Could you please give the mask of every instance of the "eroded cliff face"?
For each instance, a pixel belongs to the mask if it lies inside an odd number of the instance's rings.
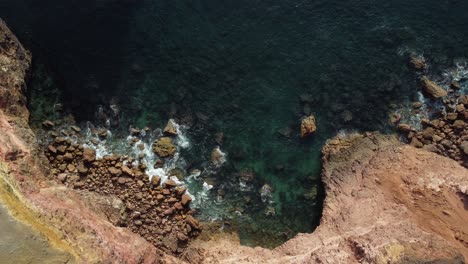
[[[376,134],[355,135],[329,140],[323,150],[323,170],[322,175],[327,194],[320,226],[311,234],[300,234],[283,245],[273,250],[240,246],[235,236],[219,235],[208,241],[202,241],[192,246],[192,250],[187,252],[186,258],[203,263],[426,263],[432,261],[439,263],[463,263],[468,256],[468,226],[465,222],[468,218],[468,171],[454,161],[432,153],[401,144],[396,137]]]
[[[48,179],[45,174],[46,170],[44,159],[38,150],[35,136],[28,125],[29,112],[26,107],[26,100],[24,94],[26,88],[25,80],[31,57],[4,23],[0,19],[0,200],[16,218],[29,225],[36,231],[46,238],[53,247],[62,252],[68,262],[87,263],[93,263],[105,261],[112,263],[156,263],[161,262],[172,263],[178,260],[165,255],[139,236],[124,228],[118,228],[110,223],[109,218],[119,214],[122,204],[118,198],[71,190]]]
[[[124,228],[115,227],[109,221],[121,211],[122,202],[115,197],[68,189],[47,179],[34,135],[27,124],[28,112],[25,106],[24,89],[24,79],[30,63],[30,56],[0,20],[0,199],[17,218],[24,221],[46,237],[53,246],[67,253],[70,262],[89,263],[97,262],[124,263],[173,263],[186,261],[193,263],[419,263],[438,260],[442,263],[463,263],[468,256],[468,171],[454,161],[429,152],[399,143],[395,137],[376,134],[354,135],[330,140],[323,149],[323,180],[327,192],[321,224],[313,234],[300,234],[283,245],[273,250],[240,246],[238,238],[234,235],[213,233],[208,240],[199,240],[193,243],[180,260],[165,255],[139,236]]]

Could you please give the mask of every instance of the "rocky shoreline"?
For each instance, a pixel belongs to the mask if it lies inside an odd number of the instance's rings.
[[[157,164],[147,164],[143,161],[144,153],[140,153],[138,163],[132,158],[115,154],[97,158],[95,149],[84,147],[80,140],[84,141],[81,129],[76,126],[68,126],[68,129],[61,129],[53,130],[48,133],[52,138],[49,145],[45,149],[45,155],[51,164],[50,175],[70,188],[95,192],[101,195],[115,196],[122,201],[123,205],[119,216],[112,219],[109,215],[109,221],[115,225],[128,228],[143,237],[155,246],[170,254],[180,254],[190,241],[196,238],[201,230],[201,225],[193,216],[193,212],[190,208],[191,196],[186,193],[187,187],[181,186],[171,179],[161,182],[161,177],[148,175],[144,172],[148,166],[162,167],[163,159],[158,160]],[[154,145],[154,151],[161,158],[166,158],[174,155],[176,150],[169,135],[158,139]],[[129,140],[129,144],[137,144],[141,138],[140,130],[132,129],[133,136]],[[164,132],[173,136],[178,135],[170,121]],[[107,133],[105,129],[100,129],[94,132],[97,137],[105,138]],[[43,128],[50,129],[54,128],[54,123],[50,121],[44,121]],[[138,149],[143,150],[142,142],[139,144]],[[99,139],[94,138],[96,145]]]
[[[408,124],[401,122],[397,124],[397,128],[404,136],[411,146],[424,149],[453,159],[468,169],[468,95],[462,93],[460,84],[456,80],[452,80],[449,86],[445,89],[429,79],[425,75],[428,67],[424,59],[412,56],[410,59],[410,65],[416,72],[419,76],[422,89],[426,97],[428,97],[431,103],[440,103],[441,107],[433,109],[420,102],[415,102],[412,106],[415,112],[421,111],[432,112],[427,118],[423,118],[419,121],[422,128],[419,130]]]
[[[328,263],[464,263],[468,257],[468,228],[466,224],[468,196],[468,171],[459,164],[466,156],[461,155],[466,134],[466,125],[461,129],[456,124],[457,120],[467,120],[460,114],[451,123],[447,115],[441,119],[445,122],[438,131],[433,126],[432,139],[412,129],[406,132],[426,145],[435,144],[434,138],[445,136],[454,146],[443,150],[455,161],[425,150],[400,143],[395,136],[375,133],[351,134],[329,140],[323,149],[323,163],[322,178],[327,194],[320,226],[311,234],[300,234],[274,250],[241,246],[236,235],[216,232],[206,234],[203,239],[194,239],[200,231],[200,225],[193,217],[185,191],[169,180],[161,186],[156,178],[147,178],[141,164],[133,167],[131,158],[113,155],[99,158],[93,150],[66,137],[82,133],[80,128],[71,126],[64,132],[50,132],[51,143],[45,146],[45,155],[42,155],[35,136],[27,123],[29,114],[25,104],[24,92],[26,72],[30,63],[29,55],[2,21],[0,21],[0,149],[0,199],[16,216],[45,236],[54,247],[70,254],[70,262],[85,263]],[[166,137],[160,138],[153,146],[160,156],[174,155],[170,128]],[[55,125],[47,122],[43,125],[50,130]],[[105,131],[96,131],[98,136],[105,137]],[[138,139],[138,131],[134,130],[133,136]],[[179,254],[177,258],[166,253]],[[47,175],[49,165],[51,174]]]

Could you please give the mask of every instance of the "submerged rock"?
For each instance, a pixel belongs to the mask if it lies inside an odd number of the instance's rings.
[[[161,158],[165,158],[173,156],[176,152],[177,151],[176,146],[172,143],[172,139],[168,137],[162,137],[154,143],[153,147],[153,151],[155,152],[157,156]]]
[[[422,71],[426,69],[427,67],[426,63],[424,59],[425,58],[419,57],[413,55],[411,56],[410,57],[409,64],[411,67],[412,68],[417,71]]]
[[[309,136],[313,134],[317,129],[314,115],[311,115],[301,120],[301,127],[300,134],[301,138],[304,138]]]

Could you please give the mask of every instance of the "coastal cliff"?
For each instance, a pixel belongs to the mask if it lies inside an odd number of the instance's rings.
[[[191,263],[421,263],[435,261],[443,263],[463,263],[468,257],[468,172],[455,161],[430,152],[400,143],[396,137],[370,133],[365,135],[354,134],[329,140],[323,149],[323,161],[322,180],[326,188],[326,197],[320,226],[311,234],[300,234],[276,249],[271,250],[241,246],[236,236],[224,233],[208,233],[210,239],[201,239],[194,241],[179,259],[166,255],[141,237],[128,229],[115,226],[108,220],[121,211],[122,203],[117,197],[105,196],[90,192],[73,190],[47,178],[47,162],[39,151],[34,134],[28,126],[28,113],[25,96],[25,80],[31,57],[2,21],[0,23],[0,200],[16,218],[30,225],[49,240],[51,245],[69,254],[69,262],[86,263],[106,262],[115,263],[177,263],[185,261]]]
[[[468,171],[453,160],[400,143],[394,135],[369,134],[365,135],[354,134],[329,140],[323,149],[323,161],[322,180],[326,187],[326,197],[320,226],[311,234],[300,234],[274,250],[251,248],[240,246],[234,235],[221,234],[208,241],[201,241],[193,246],[185,258],[194,260],[198,256],[198,263],[434,263],[464,263],[464,259],[468,258],[468,228],[465,223],[468,218]]]

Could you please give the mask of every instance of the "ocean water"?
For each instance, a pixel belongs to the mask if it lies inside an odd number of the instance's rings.
[[[193,168],[203,171],[197,184],[192,184],[193,193],[204,194],[198,205],[200,218],[207,220],[222,220],[226,228],[233,227],[239,231],[243,244],[273,247],[299,232],[310,232],[318,225],[324,196],[320,180],[320,150],[325,140],[341,132],[378,130],[392,133],[387,114],[403,105],[419,99],[419,89],[413,73],[407,67],[408,54],[412,53],[424,56],[431,65],[430,74],[441,77],[445,69],[468,58],[468,2],[461,0],[430,1],[426,0],[405,1],[357,0],[350,1],[210,0],[64,0],[1,0],[0,14],[34,55],[34,65],[29,86],[29,99],[33,122],[70,113],[82,124],[88,121],[102,125],[102,112],[110,116],[110,127],[117,140],[126,141],[128,126],[162,128],[170,117],[186,127],[184,135],[191,144],[179,151],[184,160],[184,172],[188,178]],[[313,136],[302,141],[298,136],[300,119],[311,112],[317,117],[318,132]],[[209,165],[211,152],[217,146],[216,137],[220,132],[225,136],[220,148],[226,155],[226,162],[219,167]],[[240,182],[239,174],[252,172],[255,180],[247,185]],[[289,130],[291,135],[287,137],[277,132]]]

